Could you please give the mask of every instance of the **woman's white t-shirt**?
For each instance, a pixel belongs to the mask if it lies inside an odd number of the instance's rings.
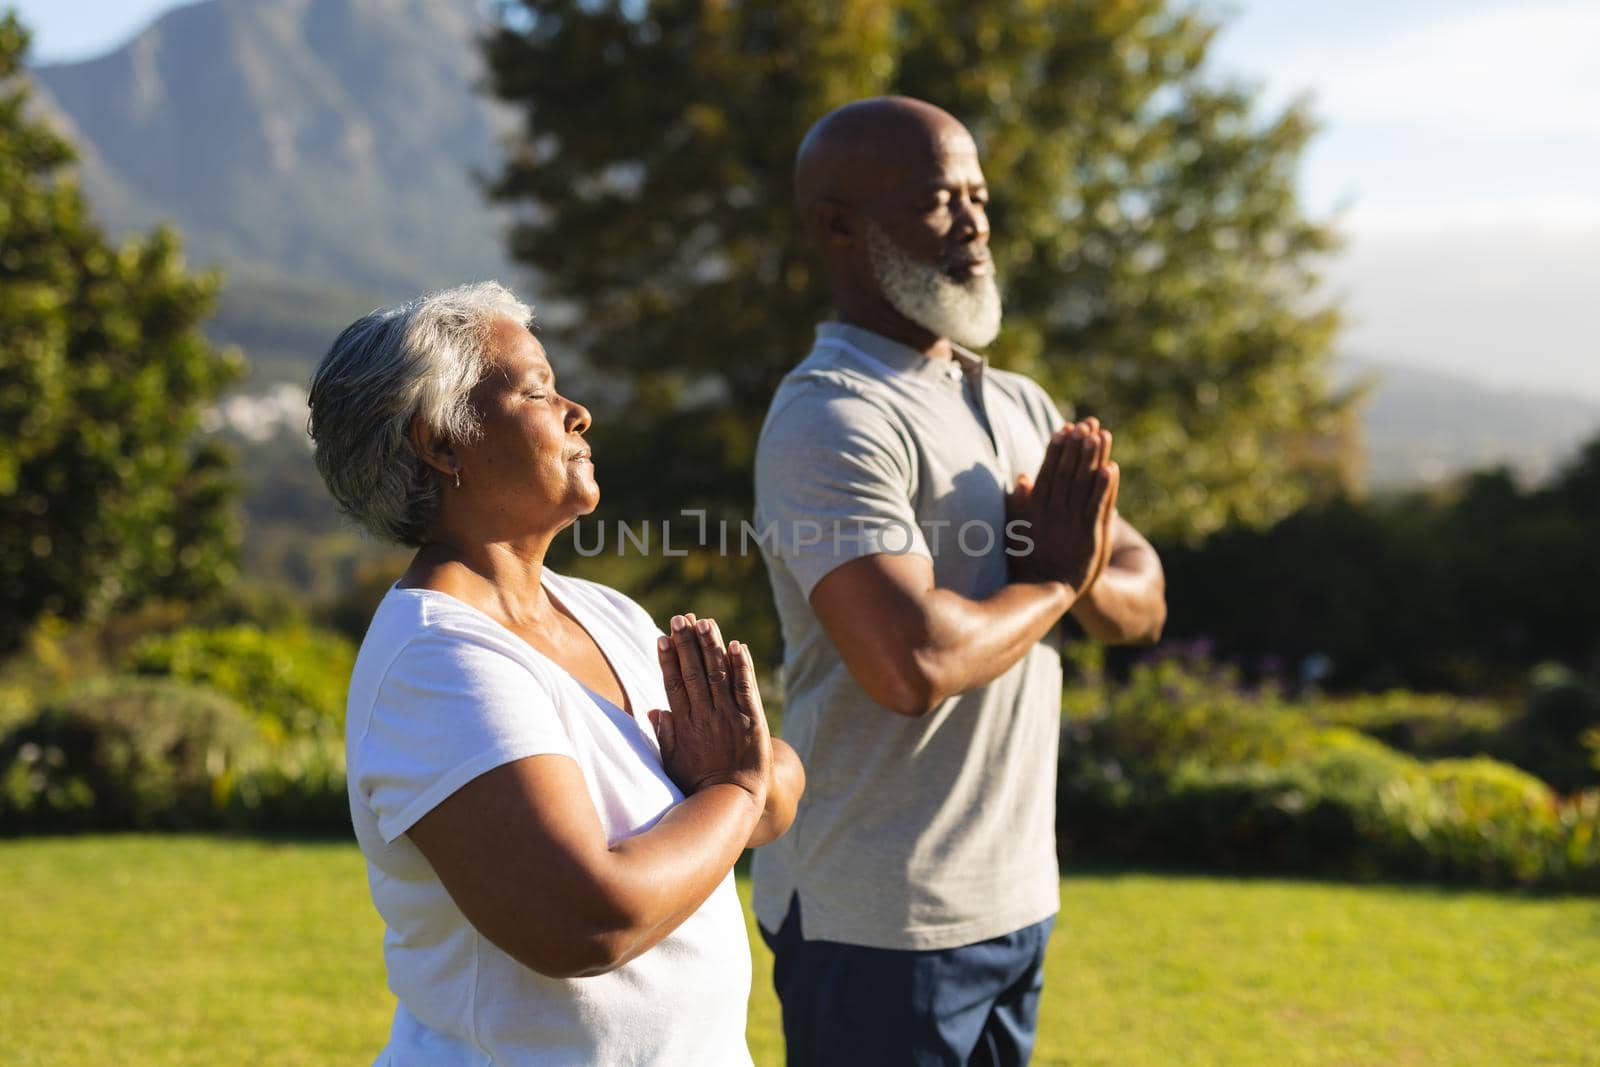
[[[465,918],[405,831],[469,780],[510,761],[539,754],[569,755],[579,766],[610,843],[644,831],[683,797],[662,768],[657,740],[643,713],[667,705],[654,647],[660,630],[639,606],[610,588],[544,571],[544,586],[587,630],[615,669],[640,720],[597,704],[575,679],[488,616],[449,595],[431,590],[392,588],[381,603],[360,649],[349,693],[347,731],[349,799],[356,834],[366,859],[372,898],[386,925],[384,950],[390,988],[400,1001],[380,1064],[408,1067],[501,1064],[638,1064],[749,1065],[744,1033],[751,966],[747,935],[731,872],[707,901],[659,945],[609,974],[579,979],[551,979],[524,967],[483,938]]]

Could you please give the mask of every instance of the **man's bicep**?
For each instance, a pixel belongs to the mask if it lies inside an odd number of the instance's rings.
[[[916,483],[916,464],[909,445],[879,410],[861,399],[847,397],[792,404],[782,422],[768,428],[757,457],[757,520],[774,556],[786,566],[808,597],[824,577],[843,564],[875,555],[925,555],[927,551],[912,501]]]
[[[920,555],[875,554],[846,562],[825,575],[815,586],[809,598],[813,609],[831,636],[835,630],[849,632],[864,628],[881,630],[882,617],[902,614],[919,603],[924,595],[934,587],[934,571],[930,559]]]
[[[860,686],[882,702],[881,684],[901,674],[917,648],[924,646],[929,636],[924,598],[934,587],[933,563],[926,556],[875,554],[846,562],[824,575],[811,592],[810,603],[828,637]]]

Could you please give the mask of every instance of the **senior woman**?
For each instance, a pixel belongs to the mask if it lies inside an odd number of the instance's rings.
[[[791,822],[804,776],[791,749],[769,737],[750,653],[736,641],[724,646],[714,622],[676,615],[666,636],[632,600],[601,585],[557,575],[542,562],[553,537],[599,502],[585,408],[561,395],[527,308],[501,286],[489,283],[448,290],[366,316],[345,330],[316,369],[309,400],[317,466],[341,507],[381,537],[417,547],[415,559],[375,612],[351,678],[347,727],[349,798],[373,898],[384,920],[387,979],[399,1002],[381,1063],[441,1067],[462,1064],[749,1064],[743,1030],[751,970],[747,935],[731,872],[741,851],[781,835]]]

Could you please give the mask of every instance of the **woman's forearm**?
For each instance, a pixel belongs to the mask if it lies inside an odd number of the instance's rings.
[[[775,737],[772,741],[774,769],[763,814],[746,845],[752,849],[770,843],[783,835],[792,825],[799,799],[804,790],[805,774],[802,764],[791,746]]]
[[[649,830],[618,842],[609,850],[613,862],[597,875],[597,889],[625,921],[598,938],[606,946],[595,974],[615,969],[653,947],[703,904],[729,873],[765,812],[758,799],[736,785],[721,784],[705,787],[671,809]]]
[[[476,778],[424,816],[408,832],[465,916],[492,943],[532,970],[558,979],[598,974],[615,969],[658,943],[712,894],[734,865],[761,816],[766,798],[727,782],[704,787],[670,809],[649,829],[609,845],[579,766],[567,756],[546,755],[515,761]]]

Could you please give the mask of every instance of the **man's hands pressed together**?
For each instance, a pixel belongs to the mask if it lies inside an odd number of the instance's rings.
[[[1158,555],[1142,535],[1117,514],[1116,504],[1120,481],[1120,466],[1111,459],[1112,435],[1092,416],[1076,424],[1066,424],[1052,437],[1036,481],[1023,476],[1007,499],[1008,520],[1028,523],[1019,532],[1035,541],[1031,552],[1011,558],[1011,575],[1014,582],[1061,582],[1072,588],[1071,614],[1090,637],[1104,644],[1143,644],[1158,640],[1166,616],[1164,576]]]
[[[1111,458],[1112,434],[1092,418],[1062,427],[1051,439],[1036,480],[1022,476],[1007,500],[1008,531],[1018,522],[1025,524],[1017,531],[1033,541],[1032,551],[1012,558],[1012,579],[1023,582],[1060,582],[1070,587],[1075,602],[1086,594],[1110,563],[1115,531],[1116,503],[1121,471]]]

